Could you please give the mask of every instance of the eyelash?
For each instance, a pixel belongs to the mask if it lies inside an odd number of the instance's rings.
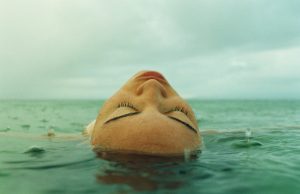
[[[117,108],[126,107],[133,109],[133,110],[138,111],[137,107],[136,109],[134,105],[128,102],[122,102],[118,104]]]
[[[138,111],[138,110],[132,103],[126,102],[122,102],[118,104],[117,108],[126,107],[130,108],[136,111]],[[173,111],[178,111],[183,113],[188,116],[188,111],[183,107],[177,106],[173,108],[173,110],[172,108],[170,112]]]
[[[188,111],[183,107],[176,106],[176,107],[171,110],[174,111],[178,111],[184,113],[186,115],[188,115]]]

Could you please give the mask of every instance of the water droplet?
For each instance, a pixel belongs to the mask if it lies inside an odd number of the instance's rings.
[[[245,137],[249,139],[252,135],[252,130],[251,132],[250,128],[247,128],[245,132]]]
[[[49,127],[47,134],[48,137],[54,137],[55,136],[55,132],[54,129],[50,128]]]
[[[184,157],[185,161],[189,161],[191,157],[191,153],[190,149],[184,149]]]

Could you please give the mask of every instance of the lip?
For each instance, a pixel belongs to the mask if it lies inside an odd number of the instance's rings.
[[[163,81],[163,82],[167,82],[163,75],[155,71],[149,71],[145,72],[137,77],[140,79],[144,79],[148,80],[150,79],[154,79],[160,82]]]

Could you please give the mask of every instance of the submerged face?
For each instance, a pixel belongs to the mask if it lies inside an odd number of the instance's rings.
[[[97,118],[91,138],[91,142],[94,146],[105,150],[120,151],[158,155],[162,155],[183,154],[186,149],[191,151],[199,149],[201,142],[196,119],[193,112],[189,105],[179,96],[162,75],[157,72],[149,71],[144,71],[138,73],[131,78],[118,92],[105,102]]]

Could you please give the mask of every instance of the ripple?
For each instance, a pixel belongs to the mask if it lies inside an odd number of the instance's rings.
[[[46,123],[50,122],[46,119],[39,120],[43,123]]]
[[[242,140],[232,143],[233,146],[237,148],[247,148],[261,146],[263,145],[261,142],[253,140],[249,141],[251,140]]]
[[[92,161],[96,158],[92,157],[94,158],[91,158],[83,160],[72,162],[57,164],[53,164],[38,166],[33,166],[23,167],[20,169],[36,170],[42,170],[56,168],[60,168],[67,167],[83,163],[91,161]]]
[[[7,167],[3,169],[12,170],[20,169],[29,170],[44,170],[49,169],[62,168],[66,169],[66,167],[69,167],[82,164],[83,165],[86,167],[87,166],[89,166],[85,163],[95,160],[95,157],[91,157],[93,158],[83,159],[83,160],[67,162],[57,163],[51,160],[39,159],[38,160],[34,159],[27,160],[11,161],[6,161],[2,163],[14,165],[12,166],[14,167]],[[44,163],[49,163],[47,164]]]
[[[27,130],[32,126],[28,124],[24,124],[20,126],[22,127],[22,128]]]
[[[11,116],[9,117],[13,120],[18,120],[19,118],[15,116],[16,117]]]
[[[0,177],[6,177],[11,176],[9,175],[11,174],[7,173],[0,172]]]
[[[9,127],[7,127],[3,129],[0,129],[0,132],[7,132],[11,130],[11,128]]]
[[[45,152],[46,151],[43,147],[37,146],[31,146],[29,149],[24,152],[25,153],[36,154],[40,154]]]

